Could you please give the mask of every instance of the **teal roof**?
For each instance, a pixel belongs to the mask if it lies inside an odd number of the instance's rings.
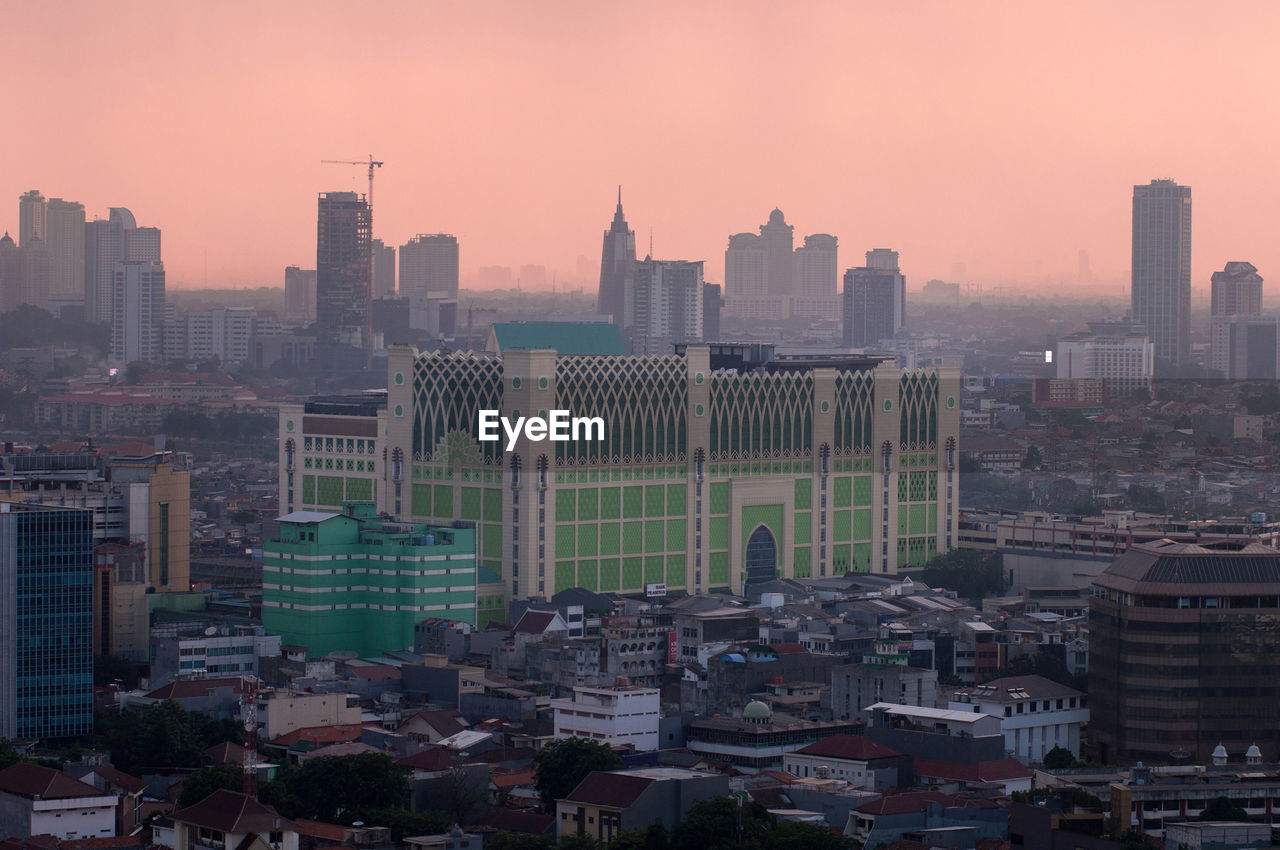
[[[492,324],[492,329],[499,353],[511,349],[554,349],[559,355],[616,355],[625,354],[625,347],[619,327],[612,323],[566,322],[509,322]]]

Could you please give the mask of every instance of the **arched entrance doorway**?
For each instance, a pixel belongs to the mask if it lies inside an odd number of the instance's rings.
[[[746,574],[746,584],[749,585],[774,579],[778,565],[777,556],[777,545],[773,534],[768,527],[762,524],[753,531],[747,541],[744,558]]]

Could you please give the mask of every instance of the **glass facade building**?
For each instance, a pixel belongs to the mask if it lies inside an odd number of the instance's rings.
[[[0,504],[0,738],[56,739],[89,734],[92,729],[93,598],[94,565],[92,515],[91,511],[11,503]]]

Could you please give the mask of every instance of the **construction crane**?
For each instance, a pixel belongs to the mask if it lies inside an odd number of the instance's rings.
[[[334,160],[321,160],[321,164],[333,164],[356,165],[367,166],[368,170],[368,185],[367,200],[371,210],[372,209],[373,197],[374,171],[375,167],[382,167],[384,163],[373,159],[371,154],[367,161],[362,161]]]
[[[382,167],[384,162],[375,160],[370,154],[367,161],[333,160],[321,160],[321,164],[335,164],[368,166],[368,189],[366,197],[366,202],[368,210],[369,232],[370,243],[372,239],[373,189],[374,179],[374,169]],[[372,305],[366,302],[364,327],[362,332],[363,337],[362,341],[366,356],[366,366],[370,366],[372,362]],[[374,273],[374,255],[371,249],[369,254],[368,271],[369,292],[372,292]]]

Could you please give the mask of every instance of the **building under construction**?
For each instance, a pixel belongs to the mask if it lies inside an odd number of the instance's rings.
[[[371,263],[371,208],[367,199],[354,192],[330,192],[319,194],[316,271],[317,278],[316,317],[320,340],[325,343],[352,347],[363,351],[366,365],[371,359],[373,349]]]

